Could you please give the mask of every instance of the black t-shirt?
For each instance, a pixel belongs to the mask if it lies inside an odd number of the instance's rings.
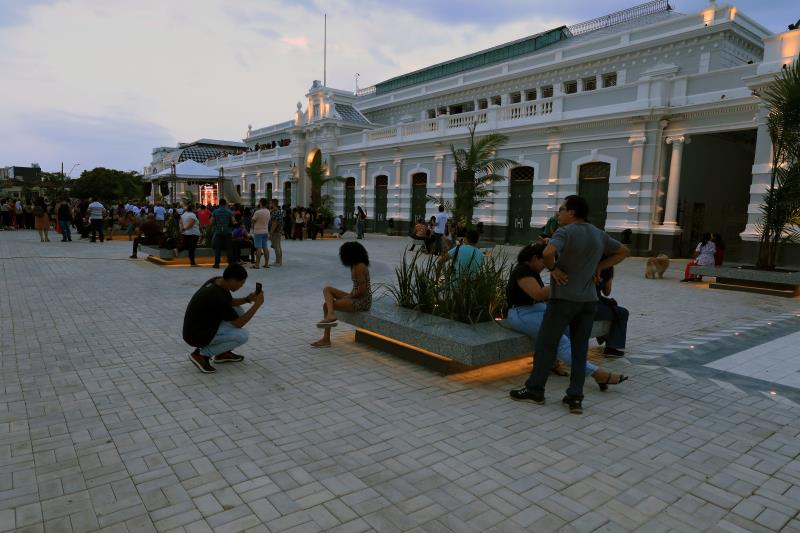
[[[71,221],[72,219],[71,211],[69,206],[65,204],[60,204],[57,211],[57,216],[59,220],[66,220]]]
[[[216,277],[207,281],[194,295],[189,303],[185,314],[183,328],[183,338],[190,346],[203,347],[211,343],[222,321],[231,321],[237,319],[239,315],[233,307],[231,292],[219,286],[214,282],[220,277]]]
[[[513,307],[533,305],[536,301],[527,294],[518,284],[519,280],[528,277],[533,277],[542,288],[544,285],[539,274],[530,268],[527,264],[521,263],[516,266],[512,271],[509,280],[506,291],[507,303],[509,308]]]

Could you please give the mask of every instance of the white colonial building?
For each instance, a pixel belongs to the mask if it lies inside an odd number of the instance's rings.
[[[245,203],[268,196],[293,205],[308,205],[311,191],[304,169],[316,157],[320,157],[328,174],[347,178],[347,182],[329,187],[337,212],[351,214],[357,204],[366,207],[373,231],[385,231],[389,223],[401,233],[415,217],[432,215],[436,206],[425,201],[427,195],[454,197],[454,172],[449,146],[465,146],[469,126],[476,123],[478,133],[499,131],[510,138],[499,154],[516,162],[496,189],[492,204],[474,212],[486,227],[485,239],[516,242],[531,241],[568,194],[580,193],[590,200],[592,221],[615,235],[630,228],[637,253],[687,254],[704,231],[721,232],[728,243],[728,256],[753,255],[762,194],[770,178],[770,141],[757,91],[800,53],[800,29],[775,35],[734,7],[711,4],[697,14],[676,13],[666,0],[658,0],[574,26],[559,28],[396,77],[354,94],[314,83],[291,121],[249,131],[244,143],[271,148],[208,161],[236,184]]]

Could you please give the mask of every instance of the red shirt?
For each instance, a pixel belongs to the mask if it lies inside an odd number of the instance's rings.
[[[201,226],[206,226],[210,224],[211,211],[206,208],[201,208],[203,209],[198,210],[196,214],[198,218],[199,222]]]

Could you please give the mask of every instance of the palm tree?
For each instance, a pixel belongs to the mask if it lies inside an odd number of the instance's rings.
[[[491,195],[496,191],[490,187],[495,183],[505,180],[505,176],[498,174],[500,170],[513,166],[515,162],[509,159],[495,156],[500,147],[507,142],[508,137],[498,133],[490,133],[478,139],[475,138],[476,122],[469,127],[469,143],[467,148],[456,148],[451,144],[451,151],[456,169],[455,190],[455,207],[453,211],[455,218],[471,227],[474,209],[492,203]]]
[[[339,176],[331,177],[325,177],[322,161],[320,155],[316,154],[311,163],[306,169],[306,173],[311,181],[312,204],[316,207],[321,207],[321,194],[322,186],[328,183],[340,183],[345,181],[345,178]]]
[[[770,185],[766,192],[761,207],[762,219],[758,226],[761,232],[757,266],[760,268],[775,269],[780,245],[785,242],[796,241],[800,235],[797,230],[800,220],[800,57],[789,67],[782,70],[780,75],[761,93],[768,110],[767,124],[772,142],[772,168]]]

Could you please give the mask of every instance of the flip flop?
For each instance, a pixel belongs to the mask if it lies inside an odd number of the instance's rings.
[[[325,321],[321,321],[317,323],[317,327],[320,328],[327,328],[334,327],[338,326],[338,319],[333,319],[335,320]]]
[[[317,344],[315,341],[314,343],[310,343],[311,347],[314,348],[327,348],[331,347],[331,344],[330,343],[326,344]]]

